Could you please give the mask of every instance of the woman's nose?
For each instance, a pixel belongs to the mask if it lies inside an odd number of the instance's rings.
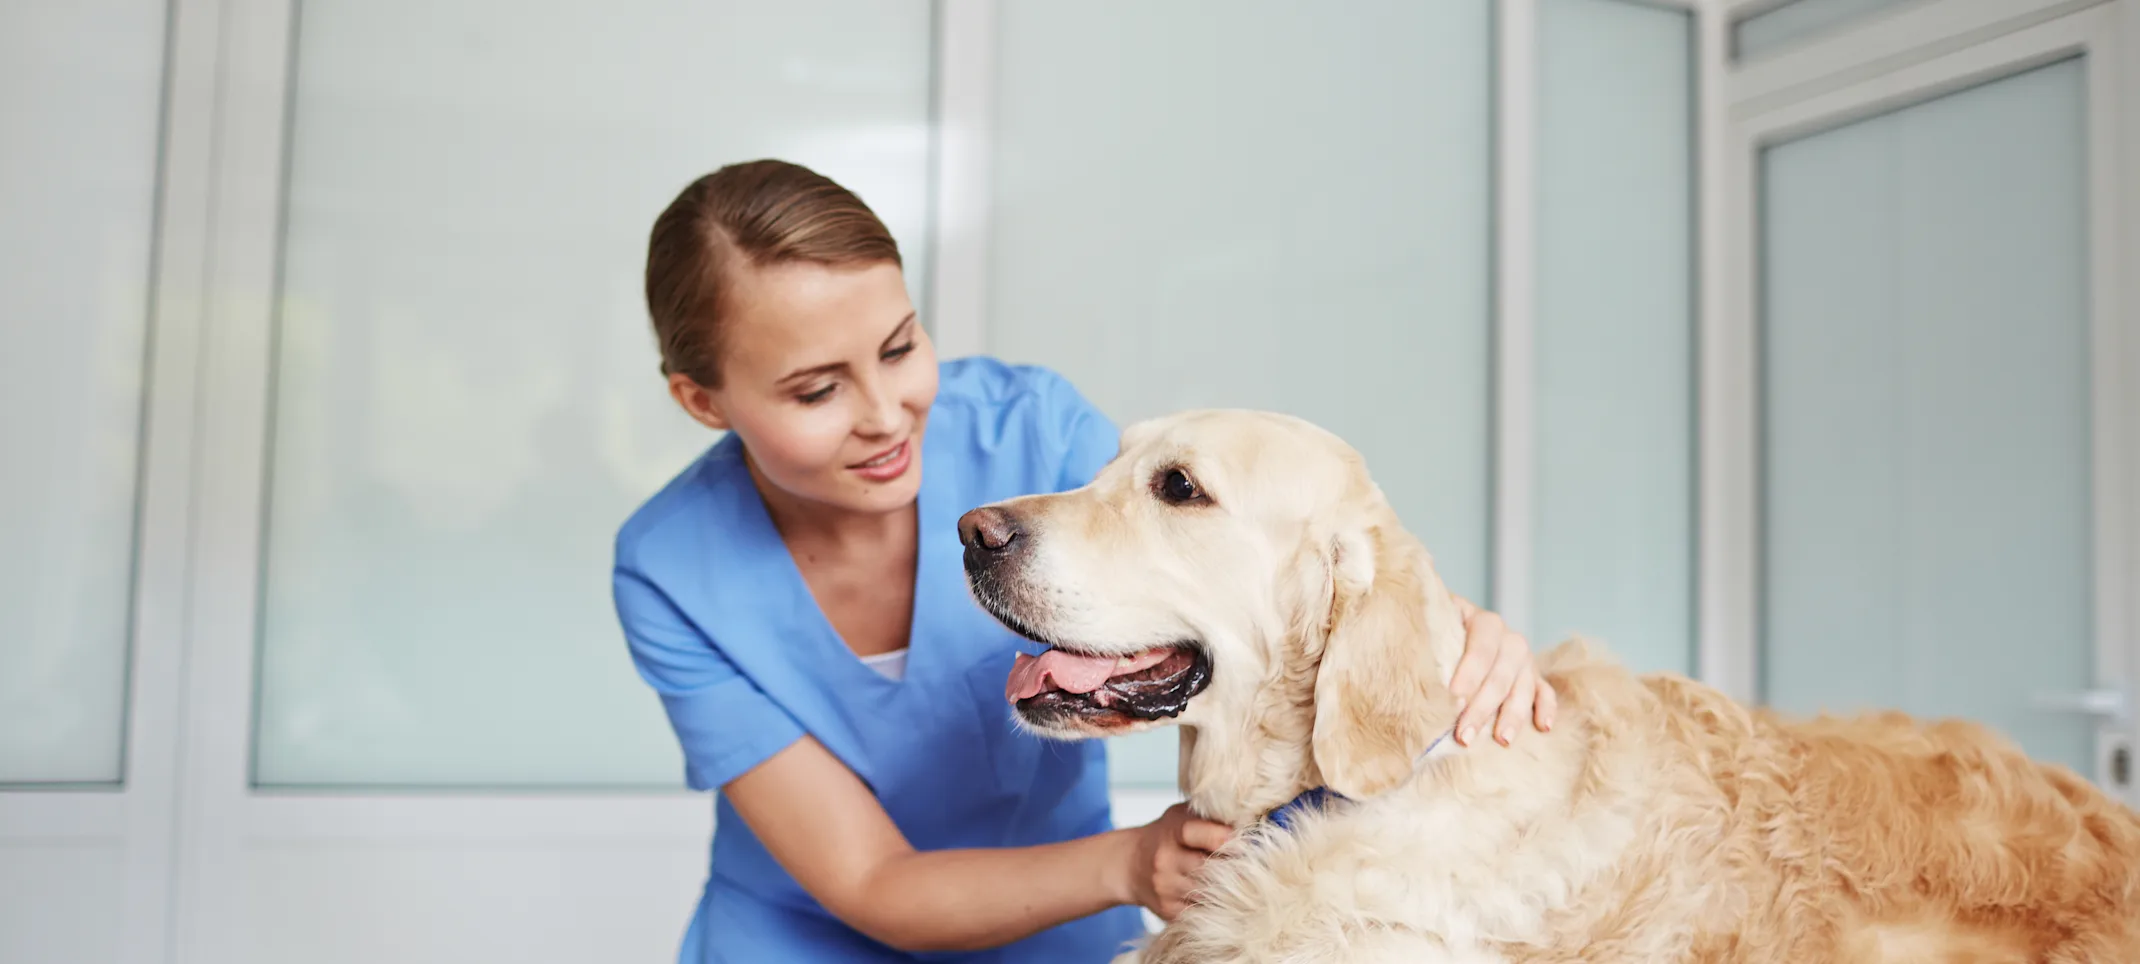
[[[865,385],[858,393],[863,409],[856,421],[857,430],[860,434],[876,436],[892,434],[899,427],[901,406],[897,395],[886,386],[879,384]]]

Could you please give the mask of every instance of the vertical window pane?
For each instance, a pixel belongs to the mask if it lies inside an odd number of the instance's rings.
[[[646,236],[655,215],[690,180],[725,163],[774,155],[809,165],[854,189],[884,216],[908,255],[909,279],[924,278],[931,19],[926,5],[863,2],[533,5],[486,0],[310,0],[297,30],[288,221],[276,370],[255,776],[264,784],[575,785],[679,783],[675,742],[625,655],[608,596],[612,538],[629,511],[714,439],[667,400],[640,291]]]
[[[1477,0],[1349,3],[1342,12],[1296,3],[1024,3],[1001,7],[988,334],[997,355],[1056,367],[1121,424],[1187,407],[1237,406],[1284,410],[1316,421],[1357,445],[1406,522],[1427,542],[1452,588],[1483,601],[1487,589],[1491,88],[1491,5]],[[1118,784],[1173,786],[1175,734],[1165,730],[1115,744],[1113,774]]]
[[[142,0],[87,0],[71,3],[0,2],[0,213],[0,397],[0,597],[0,783],[115,783],[122,779],[128,639],[162,78],[165,5]]]
[[[1578,632],[1598,637],[1637,670],[1692,670],[1693,572],[1693,158],[1692,19],[1688,13],[1611,0],[1547,0],[1540,7],[1538,262],[1535,350],[1536,445],[1533,560],[1534,638],[1547,645]]]
[[[1993,723],[2041,757],[2092,771],[2092,726],[2087,720],[2034,707],[2036,696],[2077,692],[2093,682],[2089,318],[2083,62],[2070,60],[1776,146],[1763,157],[1764,683],[1769,701],[1795,711],[1893,707],[1921,714],[1967,716]]]

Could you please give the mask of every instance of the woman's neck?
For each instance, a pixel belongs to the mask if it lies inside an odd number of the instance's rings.
[[[912,501],[891,512],[855,512],[800,498],[765,479],[756,464],[746,459],[751,475],[777,531],[793,550],[805,546],[813,552],[843,555],[853,552],[874,553],[917,542],[917,509]]]

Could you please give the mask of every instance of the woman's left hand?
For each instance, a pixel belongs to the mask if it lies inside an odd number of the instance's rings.
[[[1494,739],[1504,746],[1509,745],[1527,716],[1539,731],[1550,731],[1558,702],[1552,686],[1538,675],[1526,638],[1507,627],[1498,615],[1459,599],[1466,628],[1465,648],[1451,681],[1451,690],[1458,699],[1460,710],[1454,736],[1460,745],[1470,746],[1478,731],[1491,725]]]

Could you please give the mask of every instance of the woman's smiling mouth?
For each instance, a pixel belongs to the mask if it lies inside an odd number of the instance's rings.
[[[895,480],[906,472],[911,463],[911,439],[902,442],[862,462],[853,464],[847,467],[869,481],[881,483]]]

